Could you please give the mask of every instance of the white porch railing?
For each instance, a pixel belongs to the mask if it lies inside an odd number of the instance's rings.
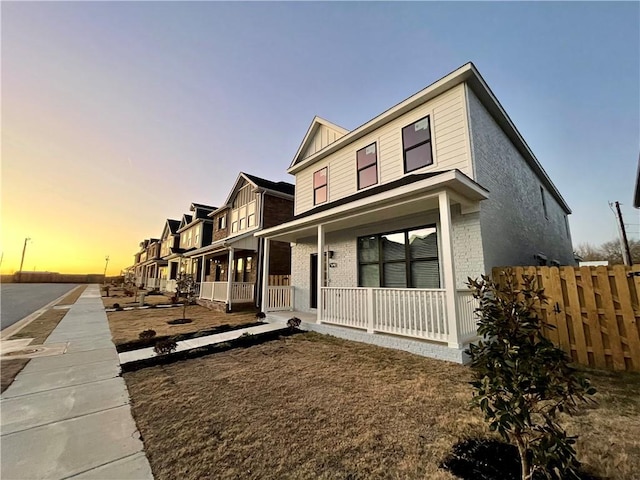
[[[159,285],[159,279],[158,279],[151,277],[147,277],[145,281],[145,287],[149,290],[157,288]]]
[[[374,311],[373,330],[381,332],[448,342],[449,332],[448,324],[446,320],[446,292],[442,289],[398,289],[380,288],[373,289],[374,301]]]
[[[293,304],[294,286],[267,286],[267,297],[266,311],[282,311],[293,310]]]
[[[227,294],[228,282],[201,282],[199,298],[214,301],[227,302]],[[249,282],[233,282],[231,290],[231,303],[245,303],[252,302],[254,298],[254,284]]]
[[[176,290],[176,280],[174,279],[170,280],[167,280],[166,283],[164,291],[168,292],[169,293],[174,293]]]
[[[321,290],[321,300],[320,304],[322,307],[321,318],[322,322],[333,323],[358,328],[368,329],[368,319],[371,318],[368,311],[368,299],[371,289],[355,287],[351,288],[323,287]]]
[[[199,299],[213,300],[213,289],[214,285],[213,282],[203,282],[201,283]]]
[[[166,291],[167,281],[166,279],[159,279],[159,290],[162,292]]]
[[[478,300],[474,298],[470,290],[458,290],[456,297],[458,320],[459,336],[462,343],[465,343],[476,338],[477,336],[477,315],[474,310],[478,308],[479,304]]]
[[[451,335],[447,312],[446,289],[402,289],[354,287],[348,288],[322,287],[319,305],[321,322],[336,324],[355,328],[366,329],[369,333],[378,332],[420,338],[443,342],[453,341],[455,336]],[[474,312],[476,302],[469,291],[456,291],[458,341],[465,343],[476,337],[476,324]]]

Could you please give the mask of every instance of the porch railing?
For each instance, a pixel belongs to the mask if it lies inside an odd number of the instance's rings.
[[[147,277],[145,281],[145,287],[149,290],[157,288],[159,285],[159,280],[155,278],[151,277]]]
[[[352,288],[322,287],[319,305],[320,311],[320,321],[354,328],[365,329],[370,333],[377,332],[420,338],[443,342],[455,341],[450,328],[447,312],[447,294],[445,289],[402,289],[351,287]],[[469,291],[456,291],[456,299],[458,342],[465,343],[476,337],[475,302]]]
[[[159,290],[162,292],[166,291],[167,281],[166,279],[159,279]]]
[[[176,290],[176,280],[174,279],[170,280],[167,280],[165,285],[164,290],[165,291],[169,293],[174,293]]]
[[[267,302],[266,311],[289,311],[293,310],[294,301],[293,303],[294,287],[292,286],[267,286]]]
[[[321,303],[322,308],[321,319],[323,322],[332,323],[358,328],[368,328],[368,319],[373,317],[369,314],[368,302],[371,289],[354,287],[354,288],[323,287],[321,290]]]
[[[374,302],[374,310],[373,329],[376,331],[407,336],[418,337],[447,342],[449,334],[448,324],[446,320],[446,292],[442,289],[395,289],[382,288],[373,290]]]
[[[477,337],[477,315],[474,310],[479,306],[478,300],[474,298],[470,290],[458,290],[456,298],[458,317],[458,324],[460,341],[464,343],[474,339]]]
[[[199,298],[214,301],[227,302],[227,294],[228,282],[202,282],[200,285],[200,291]],[[254,298],[254,284],[250,282],[233,282],[231,288],[231,303],[245,303],[252,302]]]

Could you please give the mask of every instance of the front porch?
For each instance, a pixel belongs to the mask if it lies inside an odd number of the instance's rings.
[[[479,223],[479,202],[486,197],[486,191],[457,172],[446,172],[441,179],[434,177],[355,201],[351,205],[338,204],[333,208],[321,208],[316,214],[302,215],[299,219],[260,233],[265,239],[264,253],[268,260],[270,241],[290,241],[293,245],[292,287],[275,289],[263,284],[263,297],[267,299],[264,311],[270,319],[305,318],[305,328],[318,331],[336,327],[343,338],[357,337],[370,343],[397,343],[399,338],[430,345],[419,348],[429,350],[448,349],[459,353],[451,354],[461,362],[464,348],[477,337],[475,312],[476,302],[465,286],[466,276],[477,277],[484,271]],[[438,352],[438,358],[448,356]],[[379,340],[388,337],[396,340]],[[269,273],[265,268],[263,278]]]

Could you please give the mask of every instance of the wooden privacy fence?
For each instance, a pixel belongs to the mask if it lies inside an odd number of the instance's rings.
[[[495,281],[499,281],[507,268],[511,268],[517,279],[521,280],[523,274],[536,277],[539,288],[543,288],[549,302],[540,306],[541,319],[557,328],[546,329],[546,336],[569,354],[575,362],[592,367],[617,370],[640,371],[640,331],[638,327],[640,316],[640,266],[628,267],[617,265],[595,267],[495,267],[492,273]]]

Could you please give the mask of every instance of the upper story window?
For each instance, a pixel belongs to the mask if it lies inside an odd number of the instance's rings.
[[[327,192],[327,167],[315,172],[313,176],[314,201],[314,205],[317,205],[326,202],[328,197]]]
[[[429,117],[427,116],[407,126],[402,129],[404,167],[405,173],[433,164],[430,130],[430,124]]]
[[[375,142],[357,151],[356,155],[357,165],[358,189],[365,188],[374,185],[378,182],[377,163],[377,157],[376,144]]]
[[[200,227],[198,226],[195,231],[194,246],[199,246],[200,232]]]
[[[253,193],[251,185],[247,184],[240,189],[232,203],[231,220],[231,228],[232,234],[256,226],[256,202],[257,194]]]
[[[218,230],[222,230],[226,228],[226,214],[225,214],[217,218],[217,228]]]

